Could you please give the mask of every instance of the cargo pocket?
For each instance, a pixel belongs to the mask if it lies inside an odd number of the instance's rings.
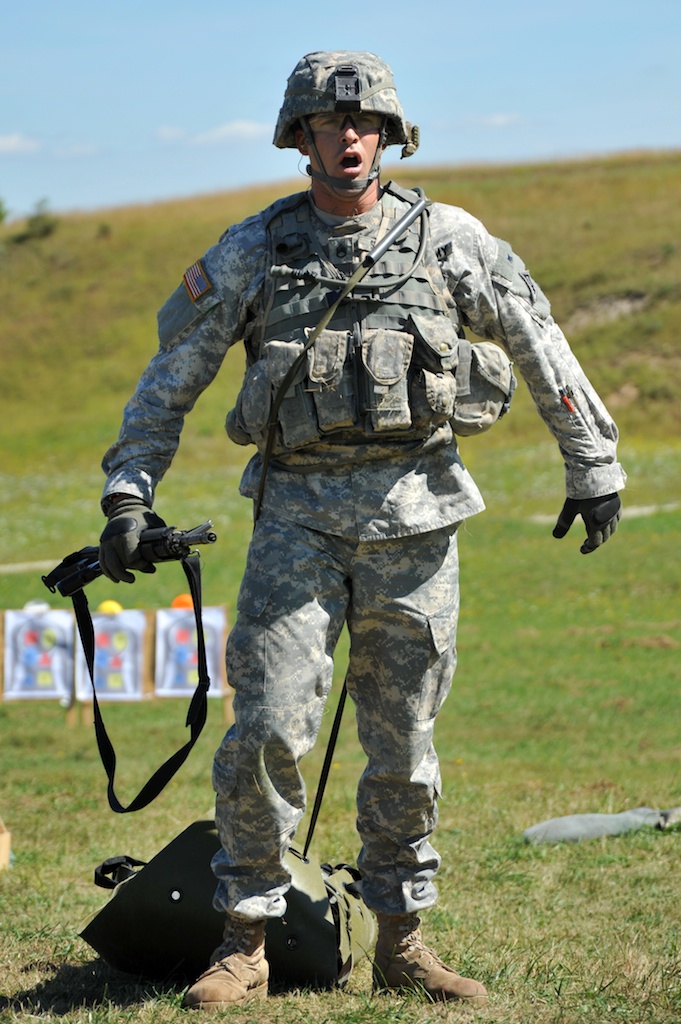
[[[362,340],[362,360],[367,379],[368,412],[373,431],[382,432],[408,429],[412,422],[409,401],[407,374],[414,346],[414,337],[404,332],[384,328],[373,330],[367,330]]]
[[[435,657],[429,670],[424,674],[419,702],[418,721],[432,721],[440,711],[451,688],[454,666],[456,626],[456,608],[448,608],[428,617],[428,624]]]
[[[226,662],[227,678],[234,680],[236,689],[244,709],[263,705],[267,682],[267,659],[266,628],[269,608],[274,587],[272,576],[258,570],[256,566],[244,575],[237,599],[237,615],[235,623],[228,636],[226,647]]]
[[[277,417],[285,449],[294,449],[313,442],[318,439],[319,435],[314,405],[311,395],[307,394],[304,387],[307,370],[307,361],[303,358],[281,401]],[[265,344],[265,354],[273,396],[277,394],[285,377],[303,350],[303,341],[285,341],[271,340]]]
[[[415,330],[416,343],[415,352],[415,362],[433,372],[453,371],[456,365],[459,339],[454,325],[448,316],[428,317],[417,315],[412,315],[411,320]]]
[[[532,316],[538,323],[543,324],[550,313],[551,309],[549,301],[543,291],[531,276],[524,263],[513,251],[511,247],[505,240],[497,238],[498,248],[498,255],[491,272],[492,280],[496,288],[504,294],[509,291],[515,298],[519,299]]]
[[[438,426],[448,421],[453,416],[456,393],[456,381],[454,375],[449,372],[436,373],[422,368],[414,377],[411,387],[411,404],[414,426],[423,428]]]
[[[589,460],[593,455],[594,447],[600,449],[603,443],[610,444],[618,440],[617,426],[608,417],[607,412],[597,395],[588,392],[577,384],[561,389],[563,394],[570,402],[570,431],[561,438],[560,447],[564,455],[580,460]],[[564,407],[561,411],[561,419],[566,415]]]
[[[236,786],[236,772],[234,766],[231,762],[230,751],[228,750],[223,751],[222,747],[218,749],[213,761],[212,772],[212,783],[214,791],[223,801],[229,801],[233,796]]]
[[[253,619],[259,619],[266,609],[271,597],[273,589],[273,581],[271,576],[261,573],[251,572],[243,577],[237,600],[237,612],[242,613]]]
[[[263,437],[269,418],[271,407],[271,385],[266,360],[259,360],[247,369],[234,409],[228,414],[225,425],[228,435],[233,442],[240,444],[257,443]]]
[[[451,421],[454,432],[461,436],[469,436],[485,432],[507,412],[517,384],[510,360],[500,347],[490,342],[476,342],[472,344],[466,339],[459,339],[459,361],[456,374],[456,396],[454,414]]]
[[[217,292],[213,290],[193,302],[189,296],[185,285],[181,284],[168,299],[157,315],[159,342],[164,349],[170,349],[180,342],[194,330],[202,320],[212,312],[216,311],[222,300]]]
[[[354,388],[350,367],[346,365],[348,345],[348,331],[323,330],[308,353],[308,365],[309,391],[314,401],[319,429],[322,433],[351,427],[356,423]]]
[[[597,394],[584,391],[583,395],[590,412],[590,420],[593,425],[593,432],[595,437],[599,440],[603,439],[617,443],[619,437],[619,433],[616,425],[610,418],[606,409]]]

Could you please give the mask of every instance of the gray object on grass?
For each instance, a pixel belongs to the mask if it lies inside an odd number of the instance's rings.
[[[646,807],[640,807],[635,809],[614,814],[596,813],[576,814],[550,819],[530,827],[523,832],[523,837],[527,843],[546,843],[573,842],[606,836],[621,835],[648,826],[664,829],[681,822],[681,807],[663,811],[656,810]]]

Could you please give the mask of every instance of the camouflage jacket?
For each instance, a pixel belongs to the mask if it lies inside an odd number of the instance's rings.
[[[508,244],[490,235],[479,221],[459,208],[435,203],[429,209],[431,241],[462,324],[503,346],[526,382],[540,414],[557,441],[565,465],[567,495],[589,498],[621,490],[626,478],[616,456],[617,429],[550,314],[549,302]],[[217,374],[229,346],[247,337],[262,314],[267,249],[266,210],[230,228],[193,268],[159,312],[159,348],[126,406],[119,438],[106,453],[102,464],[107,477],[104,494],[132,493],[152,504],[157,486],[173,459],[186,413]],[[345,447],[320,443],[270,467],[263,507],[329,533],[369,540],[421,533],[459,522],[485,508],[478,489],[462,463],[451,427],[446,423],[424,442],[371,444]],[[244,471],[240,492],[255,497],[262,463],[256,454]],[[363,215],[368,225],[376,221],[376,210]]]

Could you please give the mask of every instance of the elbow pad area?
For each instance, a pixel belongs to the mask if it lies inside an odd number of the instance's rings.
[[[504,294],[509,293],[529,306],[534,316],[542,322],[550,315],[550,305],[549,301],[537,283],[533,279],[522,260],[513,251],[511,247],[506,241],[497,238],[498,250],[497,258],[492,270],[492,278],[496,287],[502,290]]]

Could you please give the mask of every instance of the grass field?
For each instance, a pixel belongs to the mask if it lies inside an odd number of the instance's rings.
[[[681,804],[678,724],[680,617],[675,552],[679,543],[678,517],[671,512],[630,519],[606,548],[587,559],[578,554],[574,537],[556,543],[546,526],[495,513],[471,521],[462,539],[463,605],[456,686],[437,727],[444,782],[437,845],[443,855],[439,907],[427,915],[428,934],[443,954],[487,983],[493,1000],[478,1018],[497,1022],[679,1021],[681,998],[677,867],[679,831],[638,833],[574,846],[528,847],[519,839],[524,828],[553,815],[592,811],[613,812],[642,805],[665,807]],[[0,705],[0,812],[13,832],[14,864],[0,879],[0,945],[4,967],[0,1020],[21,1021],[33,1016],[78,1022],[180,1020],[180,990],[119,974],[100,962],[76,934],[86,917],[109,898],[91,883],[93,867],[108,856],[125,852],[146,860],[191,821],[211,812],[210,757],[224,729],[218,704],[212,706],[206,731],[188,764],[155,804],[136,815],[115,816],[107,809],[104,777],[90,727],[68,728],[57,704]],[[262,1011],[234,1011],[235,1020],[393,1021],[468,1019],[468,1011],[421,1005],[416,999],[370,997],[368,965],[362,962],[344,994],[278,993]],[[119,754],[118,789],[123,801],[132,797],[151,770],[183,740],[183,706],[173,701],[105,708],[108,725]],[[312,851],[324,860],[355,860],[353,790],[363,762],[348,711]],[[315,790],[324,743],[304,766],[308,785]]]
[[[439,904],[425,919],[426,936],[444,957],[487,984],[492,999],[485,1010],[430,1005],[412,997],[372,997],[368,960],[360,963],[344,992],[276,992],[264,1007],[231,1011],[233,1021],[347,1024],[482,1020],[491,1024],[677,1024],[681,1017],[679,827],[562,846],[527,846],[520,836],[528,825],[561,814],[681,805],[680,683],[681,418],[680,154],[571,165],[433,172],[422,176],[428,194],[472,208],[498,233],[510,237],[551,296],[559,319],[574,322],[574,347],[616,414],[622,430],[621,458],[629,474],[621,530],[602,550],[584,558],[577,527],[558,543],[550,530],[564,498],[559,456],[521,389],[509,418],[487,437],[465,442],[462,450],[489,507],[461,530],[462,604],[456,684],[436,728],[444,782],[436,844],[443,857]],[[7,412],[0,427],[0,608],[20,608],[28,599],[47,597],[39,574],[70,551],[94,541],[101,530],[99,457],[117,428],[121,407],[149,353],[154,312],[178,275],[225,223],[270,200],[266,189],[254,193],[68,218],[39,246],[5,247],[0,292],[0,350]],[[70,727],[57,703],[0,703],[0,815],[12,833],[13,866],[0,874],[0,1023],[40,1019],[75,1024],[162,1024],[185,1020],[180,988],[117,973],[77,937],[84,920],[109,898],[91,882],[94,865],[119,852],[148,859],[190,822],[211,814],[210,761],[224,729],[219,702],[212,703],[204,734],[185,767],[158,800],[139,814],[116,816],[109,809],[93,731],[86,723]],[[159,492],[158,511],[185,527],[212,517],[220,540],[203,555],[205,600],[233,610],[250,528],[250,508],[236,493],[244,452],[222,442],[221,420],[241,373],[236,352],[190,419],[175,465]],[[184,705],[176,700],[104,709],[119,759],[117,786],[124,803],[184,738]],[[354,791],[362,760],[349,707],[345,719],[312,852],[332,862],[356,859]],[[179,567],[164,566],[129,589],[97,580],[90,588],[91,602],[114,596],[128,607],[163,607],[185,583]],[[318,746],[303,765],[309,788],[314,791],[344,666],[345,641],[341,642],[335,686]],[[646,300],[596,324],[594,311],[613,311],[613,297]]]

